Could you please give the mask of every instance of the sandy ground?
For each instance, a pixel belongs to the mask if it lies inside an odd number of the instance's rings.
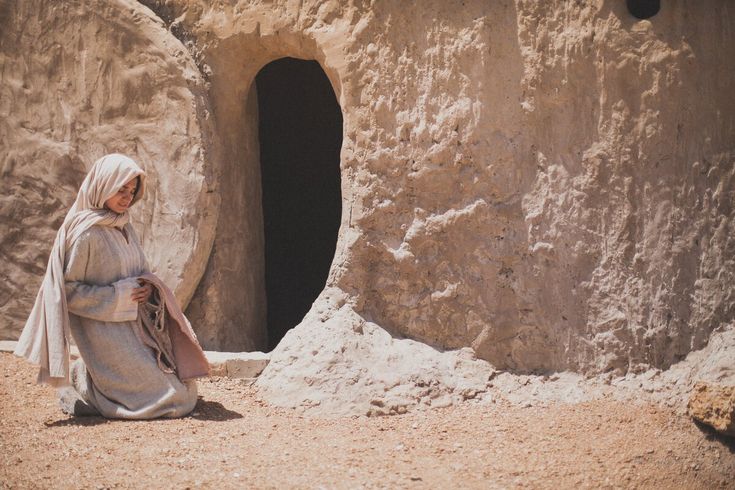
[[[735,488],[735,440],[720,437],[666,407],[604,400],[584,403],[522,408],[505,403],[470,404],[391,417],[327,419],[306,418],[292,411],[267,406],[252,388],[232,379],[216,378],[200,381],[201,398],[192,416],[182,419],[139,422],[106,420],[98,417],[71,419],[60,412],[52,390],[34,384],[35,368],[5,352],[0,357],[0,488],[122,488],[160,486],[175,488],[506,488],[510,487],[555,488],[599,487],[652,488]]]

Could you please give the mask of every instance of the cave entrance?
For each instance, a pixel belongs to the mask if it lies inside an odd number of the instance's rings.
[[[263,215],[265,246],[265,286],[266,292],[268,349],[275,347],[288,330],[300,322],[324,287],[335,251],[341,215],[340,155],[342,140],[342,113],[328,78],[317,62],[282,57],[264,66],[256,76]]]

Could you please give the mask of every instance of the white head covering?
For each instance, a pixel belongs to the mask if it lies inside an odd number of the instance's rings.
[[[97,160],[83,181],[74,204],[68,212],[57,234],[49,259],[45,276],[32,310],[19,339],[14,353],[40,366],[38,381],[60,386],[68,383],[69,363],[69,320],[64,283],[65,254],[82,234],[94,224],[122,228],[129,220],[128,212],[119,214],[104,208],[104,203],[133,178],[139,177],[138,187],[131,205],[141,199],[145,190],[145,173],[132,159],[120,154],[109,154]]]

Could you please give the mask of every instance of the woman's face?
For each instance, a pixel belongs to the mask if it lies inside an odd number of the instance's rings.
[[[114,196],[105,201],[105,208],[106,208],[118,214],[121,214],[127,211],[132,202],[135,195],[138,184],[138,177],[135,177],[128,182],[122,187],[118,191]]]

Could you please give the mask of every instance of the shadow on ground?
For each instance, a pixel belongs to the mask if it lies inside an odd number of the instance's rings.
[[[223,421],[242,418],[242,414],[225,408],[221,403],[212,401],[205,400],[200,397],[190,417],[198,420],[217,421]]]
[[[717,431],[713,428],[706,424],[700,422],[696,420],[693,420],[694,424],[705,436],[708,440],[713,441],[717,441],[719,442],[729,449],[730,453],[735,454],[735,437],[725,435]]]
[[[72,417],[50,422],[44,422],[44,426],[51,428],[55,427],[78,426],[92,426],[104,424],[112,422],[112,420],[99,416],[72,416]]]
[[[197,420],[214,421],[223,421],[243,418],[242,414],[228,409],[218,402],[204,400],[200,397],[197,401],[196,405],[189,417]],[[120,419],[108,419],[101,416],[75,416],[54,421],[48,421],[43,424],[48,428],[74,426],[92,426],[123,421]],[[130,420],[124,420],[127,422],[137,422]],[[158,419],[162,421],[167,419]]]

